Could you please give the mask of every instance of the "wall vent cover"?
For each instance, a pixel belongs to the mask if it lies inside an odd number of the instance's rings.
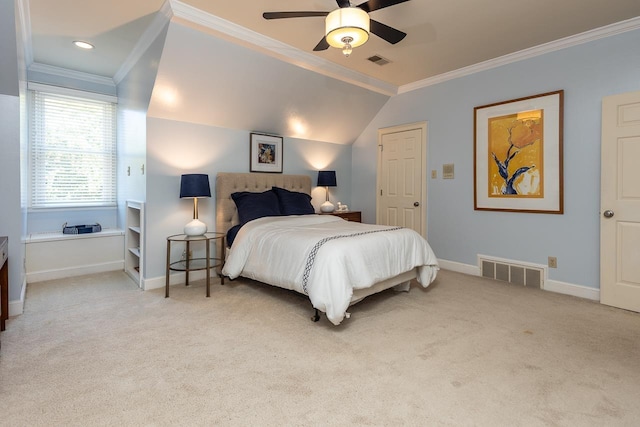
[[[391,61],[379,55],[375,55],[368,58],[367,59],[372,62],[378,65],[382,66],[387,64],[391,62]]]
[[[546,270],[544,265],[531,264],[512,260],[497,258],[479,255],[478,260],[481,272],[481,276],[484,277],[524,286],[533,287],[544,289],[544,281]]]

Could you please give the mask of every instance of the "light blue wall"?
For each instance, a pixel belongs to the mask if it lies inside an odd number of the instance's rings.
[[[179,199],[180,175],[186,173],[205,173],[209,175],[212,198],[199,199],[199,218],[208,225],[210,231],[215,231],[215,177],[217,172],[249,172],[249,149],[250,131],[230,129],[149,117],[147,121],[147,156],[145,280],[164,278],[165,271],[166,249],[166,237],[173,234],[182,234],[184,225],[192,218],[193,204],[192,199]],[[315,187],[317,172],[320,168],[337,170],[338,187],[331,190],[331,199],[335,202],[339,200],[348,204],[351,196],[351,146],[305,140],[285,137],[283,141],[283,174],[306,174],[312,178],[312,202],[317,209],[324,200],[325,194],[324,189]]]
[[[118,102],[117,124],[118,144],[117,176],[118,226],[123,230],[126,226],[126,200],[133,200],[144,201],[146,197],[146,128],[147,112],[157,73],[159,60],[161,56],[168,27],[168,18],[166,25],[146,51],[117,86]]]
[[[599,227],[601,101],[604,96],[640,89],[640,29],[453,80],[397,96],[389,100],[353,145],[353,207],[363,210],[364,220],[375,221],[375,190],[377,129],[385,127],[428,120],[428,170],[437,169],[439,178],[444,163],[455,163],[455,180],[428,179],[428,238],[437,256],[442,259],[476,266],[478,253],[546,265],[548,256],[557,256],[558,268],[549,270],[550,279],[593,288],[599,288]],[[564,215],[535,214],[473,211],[473,107],[548,92],[560,89],[565,91],[564,122]]]
[[[17,38],[15,2],[11,1],[1,1],[0,6],[0,147],[0,235],[8,237],[9,255],[9,301],[16,301],[20,299],[25,275],[24,268],[24,246],[22,242],[24,226],[24,219],[21,201],[20,179],[21,175],[21,96],[21,70],[25,67],[21,56],[18,51],[19,42]]]
[[[0,3],[0,57],[3,60],[0,64],[0,94],[14,96],[19,96],[19,88],[18,84],[19,78],[19,70],[18,63],[17,46],[14,4],[14,1],[4,1]]]

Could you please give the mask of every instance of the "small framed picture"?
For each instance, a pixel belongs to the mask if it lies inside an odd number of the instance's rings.
[[[250,133],[250,172],[283,173],[283,138],[281,137],[255,133]]]

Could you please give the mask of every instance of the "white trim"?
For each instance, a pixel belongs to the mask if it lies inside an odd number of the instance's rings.
[[[397,95],[397,86],[352,70],[286,44],[233,23],[184,3],[178,0],[169,0],[174,16],[245,42],[258,48],[262,51],[273,55],[283,61],[305,69],[389,96]]]
[[[479,63],[401,86],[398,89],[398,94],[404,93],[430,86],[458,78],[523,60],[528,59],[559,50],[575,46],[622,33],[635,30],[640,28],[640,16],[616,23],[536,46]]]
[[[81,267],[73,267],[27,273],[27,282],[30,283],[79,276],[107,272],[124,270],[124,260],[118,260],[109,262],[90,265],[86,265]]]
[[[30,233],[24,242],[27,244],[49,241],[70,240],[74,240],[96,238],[101,238],[115,236],[120,236],[124,235],[124,231],[120,229],[104,229],[101,231],[96,233],[76,234],[64,234],[58,231],[54,232]]]
[[[479,267],[448,260],[438,259],[439,266],[443,269],[474,276],[480,276],[481,274]]]
[[[54,76],[82,81],[94,84],[103,85],[115,89],[115,85],[113,79],[88,73],[35,62],[32,62],[28,67],[29,72],[37,72]]]
[[[543,290],[587,299],[597,301],[600,299],[600,290],[593,288],[549,279],[545,277]],[[442,269],[475,276],[481,276],[481,272],[480,267],[452,261],[438,259],[438,263]],[[493,257],[478,255],[478,257],[483,257],[488,259],[514,263],[514,261]],[[540,264],[516,261],[519,265],[528,266],[539,267]]]
[[[32,31],[30,17],[30,13],[29,0],[17,0],[18,8],[18,15],[21,25],[24,54],[25,65],[28,69],[33,62]]]
[[[117,97],[99,93],[73,89],[28,81],[27,90],[32,90],[68,96],[72,96],[80,98],[89,99],[117,104]]]
[[[27,283],[25,275],[23,282],[20,295],[20,299],[16,301],[9,301],[9,316],[11,317],[21,315],[24,311],[24,306],[26,293]]]
[[[152,22],[137,42],[132,50],[113,76],[113,82],[117,85],[122,81],[133,67],[140,59],[155,40],[161,32],[165,25],[171,18],[173,14],[169,0],[166,0],[159,11],[154,18]]]
[[[547,279],[545,282],[545,289],[543,290],[574,296],[596,301],[600,301],[600,290],[598,289],[582,286],[564,282]]]

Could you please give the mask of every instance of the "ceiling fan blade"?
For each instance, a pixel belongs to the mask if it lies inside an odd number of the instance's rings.
[[[330,12],[314,11],[292,11],[288,12],[263,12],[263,18],[268,19],[299,18],[302,17],[323,17],[327,16]]]
[[[330,47],[324,36],[312,51],[321,51],[326,50]]]
[[[391,6],[408,1],[410,0],[370,0],[357,6],[359,8],[363,10],[368,13],[373,11]]]
[[[350,7],[350,1],[348,0],[336,0],[339,7],[342,8]]]
[[[372,33],[378,36],[391,44],[395,44],[399,42],[405,38],[407,34],[401,31],[371,19],[370,22],[370,29]]]

